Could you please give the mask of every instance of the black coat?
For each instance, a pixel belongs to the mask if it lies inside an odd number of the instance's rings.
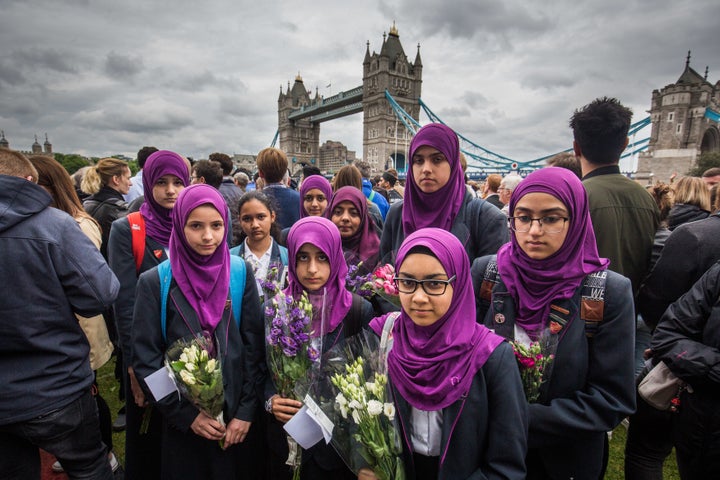
[[[125,202],[121,193],[109,187],[103,187],[101,190],[87,198],[83,203],[83,207],[100,225],[102,237],[102,242],[100,250],[104,258],[108,260],[108,244],[112,223],[116,220],[125,216],[128,214],[128,204]]]
[[[234,418],[252,422],[258,403],[255,386],[260,374],[260,365],[263,361],[264,328],[257,291],[252,270],[248,265],[246,269],[246,278],[239,329],[233,317],[231,308],[227,308],[215,332],[218,351],[221,355],[225,400],[224,414],[227,422]],[[160,314],[160,281],[156,267],[139,276],[132,332],[133,356],[133,368],[145,391],[147,398],[153,399],[143,379],[163,367],[165,351],[174,341],[203,331],[197,316],[173,279],[170,286],[167,300],[166,325],[166,340],[162,337]],[[168,425],[182,432],[187,432],[200,411],[190,403],[174,393],[154,403]]]
[[[604,314],[593,337],[587,339],[585,322],[579,317],[580,286],[572,299],[552,302],[569,312],[567,325],[558,333],[558,343],[550,379],[540,387],[540,396],[537,402],[529,405],[529,423],[528,454],[541,459],[544,474],[554,478],[597,479],[601,471],[603,451],[606,433],[616,427],[625,417],[634,412],[636,404],[633,362],[635,323],[631,285],[628,279],[612,271],[607,271],[604,302]],[[491,257],[485,257],[474,261],[472,273],[478,308],[478,320],[505,338],[514,339],[515,302],[502,282],[494,287],[489,310],[478,297],[486,266]],[[539,472],[528,470],[528,476],[535,478]]]

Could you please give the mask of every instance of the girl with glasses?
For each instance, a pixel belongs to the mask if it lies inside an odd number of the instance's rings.
[[[400,425],[405,467],[408,479],[467,478],[525,478],[524,461],[527,431],[527,410],[512,349],[508,343],[484,326],[475,322],[473,294],[469,262],[463,246],[450,232],[428,227],[411,234],[403,243],[398,253],[396,282],[402,308],[399,316],[385,316],[373,320],[369,326],[382,338],[393,338],[387,360],[388,372]]]
[[[628,279],[608,270],[608,260],[599,257],[588,209],[587,195],[579,179],[570,170],[551,167],[535,171],[524,179],[513,192],[510,202],[511,241],[499,249],[497,256],[477,259],[472,268],[479,322],[522,347],[538,349],[547,361],[538,385],[525,387],[526,397],[530,399],[527,465],[528,479],[561,478],[590,479],[602,478],[604,466],[603,452],[607,445],[607,432],[616,427],[635,407],[633,359],[635,325],[632,290]],[[536,372],[526,359],[519,358],[518,367],[524,375]]]

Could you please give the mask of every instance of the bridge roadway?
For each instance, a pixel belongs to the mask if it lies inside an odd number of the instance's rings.
[[[327,98],[321,98],[319,102],[308,106],[304,106],[294,111],[288,115],[288,119],[292,121],[308,118],[313,123],[318,123],[361,112],[363,109],[362,105],[363,87],[359,86],[350,90],[344,91]]]

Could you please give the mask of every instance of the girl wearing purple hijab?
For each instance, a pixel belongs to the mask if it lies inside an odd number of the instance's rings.
[[[506,338],[525,344],[536,341],[546,346],[544,354],[554,354],[539,389],[539,398],[529,405],[529,428],[527,464],[528,479],[556,478],[595,479],[603,477],[603,451],[607,446],[607,433],[635,409],[633,356],[635,323],[632,291],[629,279],[607,269],[609,261],[599,257],[588,208],[587,196],[581,181],[571,171],[558,167],[550,167],[533,172],[513,191],[509,206],[512,240],[498,251],[497,258],[487,257],[476,260],[472,269],[478,308],[478,320]]]
[[[139,279],[132,336],[134,371],[151,399],[145,378],[162,368],[166,347],[185,337],[205,334],[214,338],[217,357],[222,365],[224,392],[224,426],[198,409],[183,397],[172,394],[153,402],[164,423],[161,460],[162,478],[171,479],[197,478],[220,479],[235,479],[242,475],[236,458],[249,430],[257,404],[254,388],[262,360],[263,328],[259,301],[251,268],[245,267],[245,282],[240,319],[234,319],[231,305],[234,299],[229,296],[231,258],[226,244],[227,208],[224,199],[216,189],[203,183],[185,188],[179,195],[171,216],[172,232],[169,240],[172,277],[166,299],[160,295],[160,279],[157,267],[142,274]],[[166,325],[163,333],[160,315],[162,301],[166,301]],[[224,442],[222,449],[218,442],[221,438]]]
[[[118,368],[124,385],[125,413],[126,420],[125,435],[126,454],[125,459],[125,470],[127,478],[155,480],[160,477],[161,429],[160,415],[152,417],[146,433],[141,435],[139,431],[148,402],[133,373],[131,356],[132,350],[131,337],[136,287],[140,274],[156,266],[168,258],[170,233],[172,229],[171,213],[179,194],[190,183],[188,162],[176,152],[161,150],[149,155],[143,170],[144,201],[139,213],[131,213],[126,217],[113,222],[108,243],[108,263],[120,281],[121,288],[113,310],[121,349],[117,356]]]
[[[368,212],[367,200],[362,191],[352,186],[346,186],[337,190],[326,211],[326,215],[338,228],[340,232],[344,254],[348,265],[360,265],[359,274],[372,272],[379,260],[379,245],[380,241],[378,231]]]
[[[304,218],[310,216],[323,216],[333,196],[333,191],[330,183],[323,175],[312,175],[305,178],[302,182],[299,189],[300,201],[299,210],[300,208],[300,218]],[[280,242],[283,246],[287,244],[287,236],[291,227],[287,227],[281,231]]]
[[[340,235],[336,226],[327,218],[314,216],[301,219],[291,227],[288,237],[289,262],[288,269],[288,286],[283,293],[299,298],[305,291],[316,309],[312,327],[315,332],[323,332],[322,348],[325,352],[342,340],[359,332],[374,317],[371,304],[357,295],[349,292],[344,285],[348,269],[343,254]],[[302,406],[302,402],[278,396],[272,381],[268,378],[265,385],[266,410],[271,416],[268,423],[269,458],[270,478],[277,479],[292,478],[292,472],[285,462],[288,457],[287,437],[282,427]],[[353,479],[353,475],[331,446],[321,442],[308,450],[302,452],[301,474],[303,479]],[[319,324],[324,316],[323,325]]]
[[[374,319],[369,326],[380,336],[384,328],[391,329],[392,345],[387,359],[388,369],[404,442],[404,460],[408,479],[466,478],[525,478],[524,460],[527,431],[527,415],[523,392],[512,349],[503,339],[475,321],[475,308],[469,261],[461,243],[449,232],[434,227],[415,231],[403,242],[397,257],[396,278],[402,310],[393,324],[386,324],[387,316]]]
[[[393,258],[406,236],[421,228],[434,227],[450,232],[459,239],[471,261],[480,256],[496,253],[499,247],[508,240],[507,220],[500,210],[493,205],[471,195],[465,187],[464,176],[460,161],[460,153],[458,137],[450,128],[442,124],[433,123],[420,128],[411,142],[408,157],[410,163],[403,201],[392,204],[386,217],[381,239],[380,259]]]

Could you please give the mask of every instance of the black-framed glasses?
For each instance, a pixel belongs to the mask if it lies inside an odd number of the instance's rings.
[[[522,215],[509,218],[510,223],[510,227],[514,232],[525,233],[529,232],[532,226],[532,222],[537,221],[540,227],[545,233],[552,234],[557,234],[562,232],[569,217],[563,217],[554,215],[550,215],[538,218],[533,218],[526,215]]]
[[[400,293],[411,294],[415,292],[418,285],[422,285],[423,290],[427,295],[434,296],[443,295],[450,284],[455,281],[457,275],[454,275],[447,280],[429,279],[419,280],[403,277],[394,277],[393,280]]]

